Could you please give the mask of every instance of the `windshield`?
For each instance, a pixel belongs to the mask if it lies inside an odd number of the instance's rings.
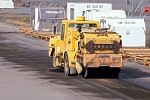
[[[69,27],[75,28],[79,28],[80,25],[81,27],[82,28],[86,28],[97,27],[97,25],[95,24],[90,24],[92,23],[88,24],[70,24]]]

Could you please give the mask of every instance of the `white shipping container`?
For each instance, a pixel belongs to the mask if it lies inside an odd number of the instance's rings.
[[[111,27],[111,29],[109,30],[114,31],[120,34],[122,38],[122,41],[123,47],[145,47],[146,43],[146,36],[145,34],[146,28],[145,24],[144,19],[103,19],[103,21],[101,21],[101,27],[109,27],[108,25],[112,26]]]
[[[0,0],[0,8],[14,8],[14,2],[11,0]]]
[[[116,10],[104,11],[92,10],[90,11],[86,11],[85,16],[87,20],[95,20],[107,18],[126,18],[126,14],[124,10]]]
[[[105,11],[112,10],[112,4],[106,3],[67,3],[67,17],[69,20],[73,20],[76,19],[77,16],[82,16],[83,15],[85,11],[92,10]]]

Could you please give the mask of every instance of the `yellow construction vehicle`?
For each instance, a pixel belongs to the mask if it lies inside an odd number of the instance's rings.
[[[78,75],[80,74],[85,78],[89,77],[91,69],[96,68],[106,67],[113,70],[107,74],[113,73],[114,77],[118,77],[120,69],[122,66],[122,57],[118,52],[120,49],[122,45],[121,38],[120,40],[120,35],[114,32],[109,32],[107,28],[103,29],[99,29],[99,22],[97,21],[89,21],[84,19],[86,18],[82,16],[78,16],[76,20],[62,20],[61,33],[58,35],[51,36],[49,43],[49,56],[53,56],[53,67],[56,68],[64,68],[64,72],[67,76],[72,75]]]

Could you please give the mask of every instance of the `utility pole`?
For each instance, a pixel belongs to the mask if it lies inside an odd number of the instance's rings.
[[[133,18],[134,12],[134,0],[132,0],[132,13],[131,17]]]

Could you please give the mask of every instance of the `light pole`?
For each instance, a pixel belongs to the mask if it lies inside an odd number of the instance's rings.
[[[134,12],[134,0],[132,0],[132,13],[131,17],[133,18]]]

